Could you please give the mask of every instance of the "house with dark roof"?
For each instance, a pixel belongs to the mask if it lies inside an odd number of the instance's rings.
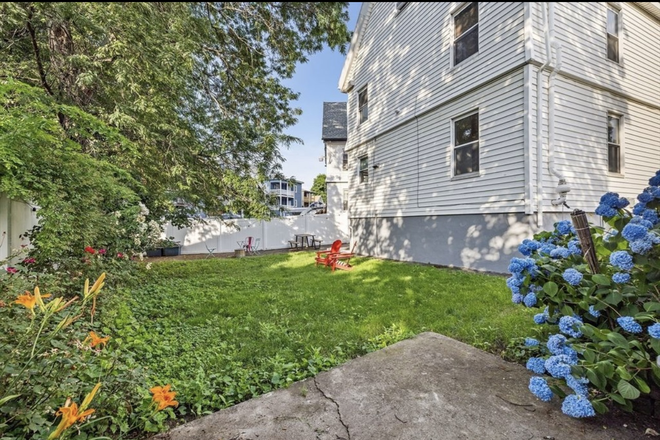
[[[348,172],[349,168],[348,155],[345,150],[347,139],[347,102],[323,102],[323,121],[322,138],[325,148],[326,181],[327,201],[326,199],[327,212],[331,214],[346,217],[348,210]]]

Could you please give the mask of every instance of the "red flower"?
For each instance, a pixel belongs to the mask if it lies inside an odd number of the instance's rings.
[[[26,265],[35,263],[36,261],[36,259],[31,257],[23,260],[22,263]]]
[[[102,248],[103,249],[99,249],[98,252],[101,255],[105,255],[107,253],[106,249]]]
[[[86,248],[85,246],[85,252],[92,254],[95,254],[96,252],[91,246],[87,246]]]
[[[120,252],[117,253],[117,258],[124,258],[124,254]]]
[[[18,271],[16,268],[12,267],[7,267],[6,269],[6,273],[7,272],[11,274],[15,274],[19,272]]]

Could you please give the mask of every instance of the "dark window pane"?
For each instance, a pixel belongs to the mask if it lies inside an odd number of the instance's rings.
[[[459,37],[465,32],[478,23],[478,6],[475,1],[468,6],[456,15],[454,19],[455,33],[455,38]]]
[[[607,38],[608,48],[608,59],[613,60],[611,61],[619,62],[619,57],[618,38],[608,34]]]
[[[478,41],[478,25],[470,30],[455,41],[454,48],[455,49],[454,56],[454,65],[458,64],[472,55],[478,52],[479,48]]]
[[[611,172],[620,173],[620,146],[615,144],[608,144],[608,170]]]
[[[478,142],[455,149],[455,167],[454,174],[457,175],[465,174],[479,171],[479,153]]]
[[[608,9],[607,26],[607,33],[616,36],[618,36],[618,13],[610,9]]]
[[[368,181],[368,157],[361,157],[360,160],[359,173],[359,177],[360,183],[364,183]]]
[[[479,139],[479,115],[477,113],[455,121],[454,131],[455,139],[454,145],[457,146],[475,141]]]
[[[619,144],[619,120],[616,118],[608,117],[608,142],[610,143]]]
[[[359,117],[359,122],[361,123],[368,119],[368,97],[367,90],[366,88],[358,94]]]
[[[342,158],[342,169],[344,170],[348,170],[348,153],[343,153]]]

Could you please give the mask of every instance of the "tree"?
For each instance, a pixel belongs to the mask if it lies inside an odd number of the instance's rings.
[[[39,99],[49,108],[47,119],[54,138],[43,137],[40,164],[48,167],[49,155],[79,165],[83,159],[121,171],[142,187],[138,198],[147,204],[154,216],[183,220],[200,210],[210,213],[242,211],[261,218],[270,215],[260,184],[281,167],[280,149],[300,140],[284,134],[284,130],[295,123],[300,111],[289,104],[298,95],[281,82],[293,75],[296,65],[307,60],[307,56],[327,46],[344,51],[349,35],[345,24],[347,3],[250,2],[136,3],[53,2],[49,3],[8,2],[0,4],[0,81],[4,88],[0,106],[19,120],[6,117],[2,135],[15,140],[20,129],[28,136],[38,136],[40,129],[28,134],[20,125],[20,114],[37,115],[26,100],[11,101],[16,94],[41,92]],[[18,181],[7,160],[0,162],[0,186],[12,197],[30,196],[37,205],[53,188],[28,179]],[[17,143],[0,138],[0,151],[17,158]],[[60,156],[65,146],[75,145],[76,158]],[[177,211],[172,208],[172,199],[185,199],[188,207]],[[99,131],[81,129],[81,120],[92,121]],[[82,167],[61,165],[75,175]],[[21,166],[36,166],[27,155]],[[103,212],[102,196],[95,206]],[[51,166],[55,181],[59,167]],[[62,197],[76,197],[68,192]]]
[[[324,202],[327,204],[328,200],[327,201],[326,174],[320,174],[315,177],[311,190],[314,194],[322,197]]]

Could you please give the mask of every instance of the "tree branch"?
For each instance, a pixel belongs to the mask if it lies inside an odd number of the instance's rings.
[[[47,81],[46,76],[41,60],[40,56],[40,52],[37,40],[35,31],[30,21],[33,15],[33,11],[31,10],[28,18],[27,25],[28,31],[29,31],[38,69],[42,85],[49,95],[54,96],[53,92]]]

